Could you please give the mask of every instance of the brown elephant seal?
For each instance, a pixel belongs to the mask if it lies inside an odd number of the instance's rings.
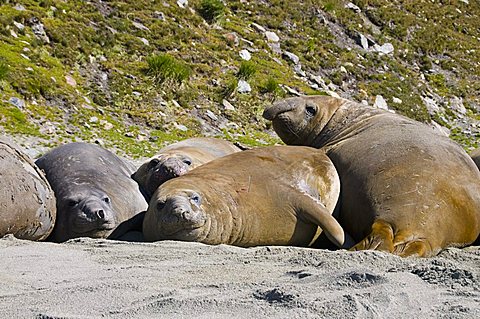
[[[138,213],[145,210],[148,206],[137,185],[129,176],[134,172],[134,167],[111,152],[97,145],[84,143],[70,143],[55,148],[37,160],[36,164],[45,171],[46,176],[55,193],[57,200],[57,220],[50,239],[57,242],[62,242],[72,238],[80,237],[107,238],[119,224],[133,217]]]
[[[23,151],[20,147],[4,138],[0,138],[0,237],[9,234],[13,234],[16,238],[32,240],[42,240],[48,237],[54,226],[56,216],[55,199],[54,193],[45,177],[43,173]]]
[[[229,142],[224,140],[213,138],[191,138],[167,146],[161,149],[158,154],[139,167],[139,169],[131,176],[140,186],[145,197],[148,202],[156,189],[163,183],[169,179],[183,175],[190,170],[217,158],[233,153],[241,151],[241,149]]]
[[[343,99],[324,96],[309,96],[284,99],[266,108],[263,117],[273,121],[273,127],[280,138],[287,144],[312,146],[318,148],[323,147],[337,169],[342,186],[341,197],[340,223],[355,240],[360,241],[353,249],[376,249],[390,252],[403,256],[413,255],[430,256],[437,254],[442,249],[450,246],[461,247],[473,242],[480,232],[480,173],[471,159],[461,147],[449,139],[435,133],[430,127],[405,117],[382,110],[369,107]]]
[[[278,146],[261,148],[235,153],[215,160],[201,166],[184,175],[166,182],[154,193],[145,216],[143,227],[144,236],[147,241],[172,240],[194,241],[209,244],[227,244],[245,247],[261,245],[288,245],[307,246],[315,240],[322,230],[336,245],[341,247],[353,244],[344,233],[341,227],[332,215],[338,198],[340,185],[335,168],[324,152],[305,147]]]

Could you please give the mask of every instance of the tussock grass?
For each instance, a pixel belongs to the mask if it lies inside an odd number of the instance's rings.
[[[257,72],[257,67],[255,63],[250,61],[243,61],[240,66],[239,70],[236,76],[237,76],[238,79],[248,80],[250,78]]]
[[[190,67],[182,61],[178,60],[172,56],[167,54],[161,54],[147,58],[147,62],[148,66],[146,70],[146,73],[154,78],[154,80],[157,84],[161,84],[166,82],[173,84],[181,84],[190,77],[191,71]]]
[[[202,0],[199,5],[197,9],[197,10],[202,17],[209,23],[211,23],[215,22],[225,15],[225,6],[222,1],[218,0]]]

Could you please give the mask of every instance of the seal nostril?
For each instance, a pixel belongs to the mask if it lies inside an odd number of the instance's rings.
[[[104,211],[100,209],[100,210],[97,211],[96,214],[98,217],[98,218],[103,219],[105,218],[105,214]]]

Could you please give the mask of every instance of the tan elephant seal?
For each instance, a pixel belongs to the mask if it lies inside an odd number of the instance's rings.
[[[115,237],[110,236],[117,227],[127,221],[145,210],[148,206],[140,191],[136,182],[131,179],[131,175],[135,169],[133,165],[98,145],[85,143],[68,143],[55,148],[37,160],[36,164],[45,171],[46,176],[55,193],[57,201],[57,220],[50,239],[57,242],[62,242],[75,237],[110,238],[116,239],[128,231],[127,227],[123,227],[124,231],[115,231]]]
[[[43,173],[23,151],[19,146],[4,138],[0,138],[0,237],[9,234],[13,234],[16,238],[32,240],[42,240],[48,237],[54,226],[56,216],[55,197],[53,191]]]
[[[336,245],[343,247],[353,244],[332,215],[339,193],[340,184],[335,168],[326,155],[321,151],[305,147],[277,146],[254,149],[232,154],[215,160],[201,166],[180,177],[165,182],[153,195],[144,219],[143,230],[146,241],[171,240],[195,241],[210,244],[228,244],[245,247],[261,245],[291,245],[306,246],[313,242],[323,229]]]
[[[199,138],[191,138],[172,144],[161,149],[158,154],[139,167],[139,169],[131,176],[139,185],[148,202],[159,185],[172,178],[180,176],[192,169],[215,159],[232,153],[239,152],[241,149],[229,142],[224,140],[213,138]]]
[[[263,117],[273,121],[273,126],[279,137],[287,144],[312,146],[318,148],[323,147],[337,168],[342,184],[340,222],[344,228],[358,243],[353,249],[376,249],[390,252],[403,256],[413,255],[430,256],[437,254],[441,249],[450,246],[461,247],[474,242],[480,231],[480,173],[471,159],[461,147],[447,138],[439,135],[426,125],[396,114],[366,106],[343,99],[324,96],[286,98],[265,109]]]

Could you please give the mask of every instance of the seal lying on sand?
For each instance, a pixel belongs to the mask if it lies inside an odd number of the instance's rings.
[[[21,239],[36,240],[44,240],[53,230],[56,215],[55,200],[54,193],[45,177],[43,173],[23,151],[18,146],[11,142],[1,138],[0,141],[0,237],[8,234],[12,234],[16,237]]]
[[[474,242],[480,231],[480,173],[471,159],[461,147],[447,138],[438,135],[430,127],[402,116],[342,99],[324,96],[311,96],[283,99],[264,110],[264,117],[273,121],[273,126],[279,137],[287,144],[312,146],[318,148],[323,147],[337,168],[342,186],[340,220],[345,230],[356,240],[361,240],[353,249],[376,249],[390,252],[403,256],[414,255],[425,256],[435,255],[443,248],[451,246],[461,247]]]
[[[347,246],[353,244],[345,235],[341,227],[332,215],[339,193],[340,184],[335,168],[324,152],[305,147],[277,146],[249,150],[229,155],[215,160],[201,166],[180,177],[167,181],[154,193],[145,216],[143,227],[144,236],[147,241],[167,239],[202,242],[208,244],[228,244],[246,247],[260,245],[291,245],[306,246],[313,242],[323,229],[331,240],[338,246]]]
[[[57,198],[57,221],[50,239],[59,242],[78,237],[106,238],[116,226],[132,217],[147,208],[147,204],[138,188],[137,184],[130,177],[135,168],[107,150],[94,144],[78,143],[70,143],[55,148],[37,160],[36,164],[44,170]]]
[[[232,153],[239,152],[240,148],[229,142],[224,140],[213,138],[191,138],[172,144],[161,149],[157,155],[139,167],[139,169],[131,176],[140,186],[148,202],[159,185],[172,178],[180,176],[192,169],[215,159]]]

